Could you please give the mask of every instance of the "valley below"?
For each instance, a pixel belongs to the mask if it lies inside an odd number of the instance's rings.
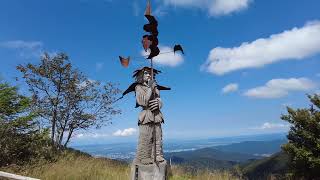
[[[236,165],[240,165],[247,164],[255,160],[263,159],[281,151],[281,145],[286,143],[287,141],[285,134],[278,133],[280,134],[268,134],[256,135],[240,136],[220,138],[213,138],[194,140],[169,140],[164,142],[165,158],[173,165],[181,165],[194,170],[206,168],[215,169],[228,169],[232,168]],[[135,158],[136,142],[130,142],[128,143],[108,144],[90,145],[74,146],[74,148],[96,157],[104,157],[117,160],[125,161],[129,163]]]

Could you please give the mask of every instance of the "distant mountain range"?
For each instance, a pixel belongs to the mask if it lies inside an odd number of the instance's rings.
[[[170,153],[165,154],[166,159],[170,160],[171,158],[171,163],[183,165],[190,166],[197,169],[209,168],[212,169],[226,169],[238,164],[246,162],[249,160],[257,159],[262,158],[261,156],[257,156],[246,154],[231,152],[225,152],[218,150],[214,148],[205,148],[201,149],[192,151],[186,151],[182,152]]]
[[[179,162],[185,160],[184,156],[188,156],[202,158],[202,153],[208,155],[203,158],[210,158],[206,160],[227,161],[231,161],[227,164],[232,164],[244,161],[247,159],[258,159],[267,156],[269,156],[274,153],[280,151],[280,145],[286,142],[286,133],[278,133],[276,134],[245,135],[240,136],[217,138],[182,140],[164,140],[164,150],[167,157],[174,156],[174,162]],[[74,148],[90,154],[94,156],[105,157],[113,159],[123,160],[131,162],[135,155],[137,142],[130,142],[128,143],[97,144],[91,145],[85,145],[71,146]],[[218,157],[235,157],[230,159],[220,158]],[[196,155],[189,155],[194,153]]]
[[[214,147],[215,149],[226,152],[232,152],[248,154],[259,156],[269,156],[275,153],[280,151],[280,146],[288,141],[285,139],[277,139],[279,140],[265,141],[245,141],[240,143],[236,143],[228,145],[225,145]]]
[[[281,145],[288,141],[285,139],[277,139],[279,140],[265,141],[247,141],[225,145],[199,149],[191,151],[187,151],[170,153],[166,153],[165,157],[174,164],[178,164],[188,166],[195,168],[204,168],[225,169],[230,168],[237,164],[242,164],[246,163],[269,156],[278,152],[281,150]]]

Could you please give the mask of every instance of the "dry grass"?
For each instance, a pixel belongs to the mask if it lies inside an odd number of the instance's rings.
[[[124,180],[129,179],[130,169],[128,165],[115,161],[107,159],[101,158],[94,158],[89,156],[76,154],[72,153],[66,153],[68,154],[61,155],[56,162],[52,163],[42,162],[44,163],[39,162],[37,165],[23,167],[23,168],[18,170],[15,168],[8,168],[3,170],[8,172],[19,173],[19,175],[22,175],[37,178],[44,180]]]
[[[130,165],[107,159],[103,158],[95,158],[85,155],[80,155],[76,153],[72,153],[68,152],[58,157],[56,162],[52,163],[44,162],[40,162],[36,164],[37,165],[15,168],[11,167],[1,170],[5,171],[15,173],[26,176],[37,178],[44,180],[129,180],[130,176]],[[220,171],[211,172],[207,170],[197,172],[196,175],[192,175],[184,170],[178,166],[171,167],[172,173],[170,180],[229,180],[238,179],[226,171],[218,172]]]
[[[171,176],[170,180],[235,180],[240,179],[230,174],[230,172],[226,171],[217,171],[203,170],[199,171],[194,175],[185,171],[184,169],[179,166],[172,166],[171,168],[172,174],[172,178]]]

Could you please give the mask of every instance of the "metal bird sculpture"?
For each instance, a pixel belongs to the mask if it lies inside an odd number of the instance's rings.
[[[119,55],[120,62],[122,66],[127,68],[129,65],[130,59],[130,55],[128,58],[124,58],[120,56]]]
[[[173,52],[176,53],[176,51],[181,51],[183,55],[184,53],[182,46],[179,44],[178,44],[174,46],[174,48]]]

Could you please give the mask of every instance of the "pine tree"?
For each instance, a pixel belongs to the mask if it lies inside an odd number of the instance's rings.
[[[295,176],[308,179],[313,179],[320,176],[320,110],[320,97],[319,93],[314,95],[309,95],[308,97],[312,104],[309,108],[297,109],[295,110],[289,107],[287,108],[288,114],[281,117],[281,119],[288,122],[292,125],[287,137],[288,137],[289,142],[282,147],[285,152],[289,154],[290,158],[290,162],[292,170]]]

